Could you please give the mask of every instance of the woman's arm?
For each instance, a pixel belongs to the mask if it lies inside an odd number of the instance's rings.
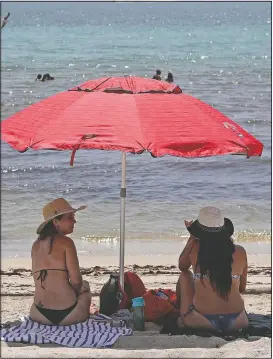
[[[179,262],[178,266],[181,271],[185,271],[189,269],[191,265],[191,261],[190,256],[192,249],[197,241],[195,237],[191,235],[188,240],[182,252],[179,257]]]
[[[248,265],[247,256],[245,249],[242,247],[241,247],[243,251],[244,259],[245,264],[244,267],[242,274],[240,278],[239,291],[240,293],[244,293],[246,288],[247,280]]]
[[[79,263],[76,248],[74,243],[72,239],[68,237],[66,237],[66,248],[65,252],[66,258],[66,264],[69,276],[69,279],[72,286],[78,295],[79,293],[80,295],[82,287],[83,283],[82,276],[80,272]]]
[[[195,244],[197,240],[191,233],[186,245],[181,253],[179,257],[179,261],[178,266],[181,271],[185,271],[189,269],[191,265],[190,252],[191,254],[192,249]],[[185,220],[184,222],[187,229],[193,223],[194,222]]]

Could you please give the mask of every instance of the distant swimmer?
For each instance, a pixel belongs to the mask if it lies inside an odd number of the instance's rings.
[[[160,77],[161,73],[161,70],[157,69],[159,70],[156,70],[156,74],[152,77],[154,78],[152,79],[161,80],[161,75]]]
[[[43,81],[54,80],[54,77],[53,77],[49,75],[51,74],[48,73],[44,74],[41,80],[41,81],[45,82]]]
[[[54,77],[53,77],[48,73],[44,74],[43,76],[40,74],[38,74],[35,81],[40,81],[44,82],[50,80],[54,80]]]
[[[9,11],[8,14],[3,18],[1,18],[1,29],[4,28],[5,25],[7,24],[9,16],[10,16],[10,15]]]
[[[171,72],[169,72],[166,79],[164,80],[170,83],[174,82],[174,80],[173,76]]]

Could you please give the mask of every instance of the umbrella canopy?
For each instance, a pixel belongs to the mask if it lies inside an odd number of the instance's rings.
[[[247,156],[260,156],[263,149],[262,143],[256,139],[237,124],[212,107],[193,97],[183,93],[179,86],[165,82],[137,77],[110,77],[90,81],[64,92],[57,94],[32,105],[3,121],[1,131],[2,139],[19,152],[24,152],[30,148],[34,150],[44,149],[59,150],[72,150],[71,164],[72,166],[76,149],[91,149],[118,150],[122,151],[122,182],[120,195],[121,199],[120,247],[120,280],[123,287],[125,226],[126,168],[126,152],[137,154],[147,151],[154,157],[169,155],[185,157],[198,157],[231,154],[239,154]]]
[[[179,87],[166,82],[136,77],[119,77],[117,78],[105,78],[89,81],[68,91],[62,92],[41,101],[19,112],[2,122],[2,139],[18,151],[23,152],[31,148],[35,150],[43,149],[62,150],[90,149],[119,150],[139,154],[146,150],[154,157],[169,155],[185,157],[197,157],[230,154],[243,154],[247,156],[260,156],[264,145],[234,122],[212,107],[193,97],[183,93]]]

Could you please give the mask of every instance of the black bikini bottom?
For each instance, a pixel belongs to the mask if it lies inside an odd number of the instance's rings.
[[[49,309],[38,306],[35,304],[36,307],[41,314],[54,324],[57,325],[75,308],[78,302],[77,300],[73,305],[66,309],[58,310],[53,309]]]

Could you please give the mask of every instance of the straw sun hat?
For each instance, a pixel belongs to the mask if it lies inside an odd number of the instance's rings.
[[[60,215],[61,215],[74,212],[81,210],[86,209],[87,206],[82,206],[78,208],[74,208],[63,198],[59,198],[52,201],[45,206],[44,206],[43,210],[44,222],[40,224],[38,228],[37,229],[37,234],[40,234],[43,229],[48,222],[49,222]]]
[[[212,206],[208,206],[200,209],[197,220],[196,220],[187,228],[190,233],[197,238],[204,236],[204,234],[214,237],[218,236],[222,234],[227,234],[228,236],[232,236],[234,232],[234,227],[232,221],[229,219],[224,217],[220,209]]]

